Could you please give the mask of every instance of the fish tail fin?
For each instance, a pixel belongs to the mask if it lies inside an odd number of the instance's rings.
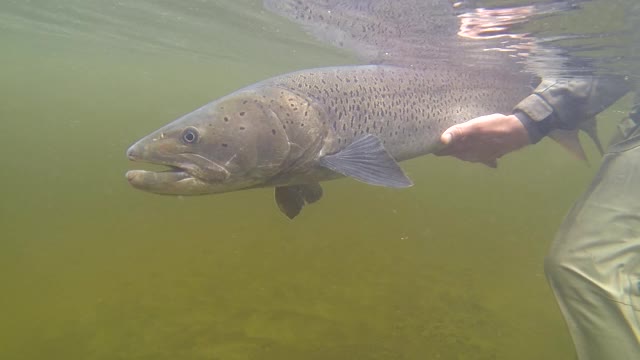
[[[549,137],[558,143],[566,150],[576,158],[579,160],[584,162],[588,165],[589,163],[584,150],[580,142],[578,134],[578,130],[568,130],[556,129],[549,133]]]
[[[596,118],[594,117],[580,124],[579,129],[586,133],[595,144],[601,156],[604,155],[604,150],[601,142],[598,136],[597,125]]]
[[[579,131],[586,133],[596,146],[601,156],[604,155],[604,149],[598,135],[596,118],[594,117],[581,123],[577,129],[573,130],[564,130],[558,129],[551,132],[548,136],[551,138],[562,146],[566,150],[579,160],[584,162],[589,166],[589,162],[586,155],[579,138]]]

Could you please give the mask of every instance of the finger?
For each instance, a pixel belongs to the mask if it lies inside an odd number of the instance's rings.
[[[451,127],[444,131],[440,138],[441,145],[443,145],[441,149],[433,153],[438,156],[443,156],[452,155],[457,156],[465,151],[465,143],[460,141],[464,138],[465,131],[463,129],[464,125],[457,124]]]
[[[441,142],[446,146],[450,146],[464,137],[464,126],[460,125],[454,125],[446,130],[441,136]]]
[[[486,115],[475,118],[463,123],[457,124],[452,126],[443,132],[440,139],[442,144],[446,146],[451,146],[455,141],[455,143],[481,129],[485,126],[487,122],[491,122],[505,117],[505,115],[495,113],[497,114]]]
[[[440,140],[442,141],[440,142],[446,146],[450,145],[453,139],[453,135],[452,132],[449,132],[445,131],[442,135]]]

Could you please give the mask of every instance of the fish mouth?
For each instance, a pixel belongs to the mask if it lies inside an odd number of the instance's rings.
[[[136,169],[127,171],[125,175],[129,184],[135,188],[152,193],[182,195],[192,194],[193,183],[201,183],[203,182],[190,174],[187,170],[177,166],[165,164],[160,164],[167,167],[167,169],[158,171]],[[130,159],[134,161],[140,161],[136,159]]]
[[[140,170],[131,170],[126,173],[126,177],[130,181],[140,177],[148,176],[152,175],[158,177],[165,177],[173,179],[186,178],[191,176],[186,168],[181,167],[172,162],[159,160],[158,161],[148,160],[142,157],[136,143],[127,150],[127,156],[130,161],[166,166],[168,168],[162,171]]]
[[[179,167],[170,165],[166,165],[168,169],[160,171],[144,170],[136,169],[127,171],[125,175],[126,175],[128,181],[133,185],[138,181],[147,178],[153,177],[157,181],[178,181],[190,178],[194,178],[187,171]]]
[[[191,153],[176,154],[169,156],[161,156],[157,154],[151,156],[134,145],[127,152],[127,157],[132,161],[164,166],[167,168],[160,171],[135,169],[127,171],[125,175],[129,184],[135,188],[152,193],[175,195],[194,195],[208,193],[211,186],[220,184],[229,177],[229,172],[223,167],[200,155]]]

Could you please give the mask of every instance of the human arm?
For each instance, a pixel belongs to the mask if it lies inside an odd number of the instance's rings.
[[[476,118],[461,124],[454,125],[445,131],[440,138],[445,147],[435,154],[439,156],[450,155],[469,162],[479,162],[491,167],[497,167],[497,159],[508,153],[519,149],[531,143],[526,127],[515,115],[493,114]]]
[[[606,76],[608,77],[587,77],[568,80],[543,80],[533,93],[518,104],[511,115],[496,114],[484,116],[451,127],[442,134],[441,141],[445,147],[435,155],[450,155],[466,161],[483,163],[492,167],[497,166],[497,159],[508,153],[537,142],[554,130],[576,130],[582,127],[597,114],[608,107],[630,90],[630,84],[622,77]]]

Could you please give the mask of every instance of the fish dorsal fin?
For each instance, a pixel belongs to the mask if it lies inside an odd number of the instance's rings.
[[[567,130],[557,129],[549,132],[549,137],[558,143],[566,150],[579,160],[583,161],[588,164],[588,160],[586,156],[585,152],[580,142],[578,135],[578,130]]]
[[[589,120],[581,123],[579,129],[585,132],[589,136],[596,146],[599,151],[601,156],[604,155],[604,150],[600,140],[598,136],[597,125],[596,118],[594,117]]]
[[[406,176],[394,158],[390,155],[381,142],[376,136],[368,134],[354,140],[351,144],[337,153],[325,156],[320,159],[320,165],[336,172],[368,184],[396,188],[402,188],[409,187],[413,185],[412,181]]]
[[[311,204],[321,199],[323,192],[322,187],[317,183],[312,184],[306,184],[285,186],[275,187],[275,199],[278,206],[282,213],[286,215],[290,219],[292,219],[298,215],[306,204]]]

